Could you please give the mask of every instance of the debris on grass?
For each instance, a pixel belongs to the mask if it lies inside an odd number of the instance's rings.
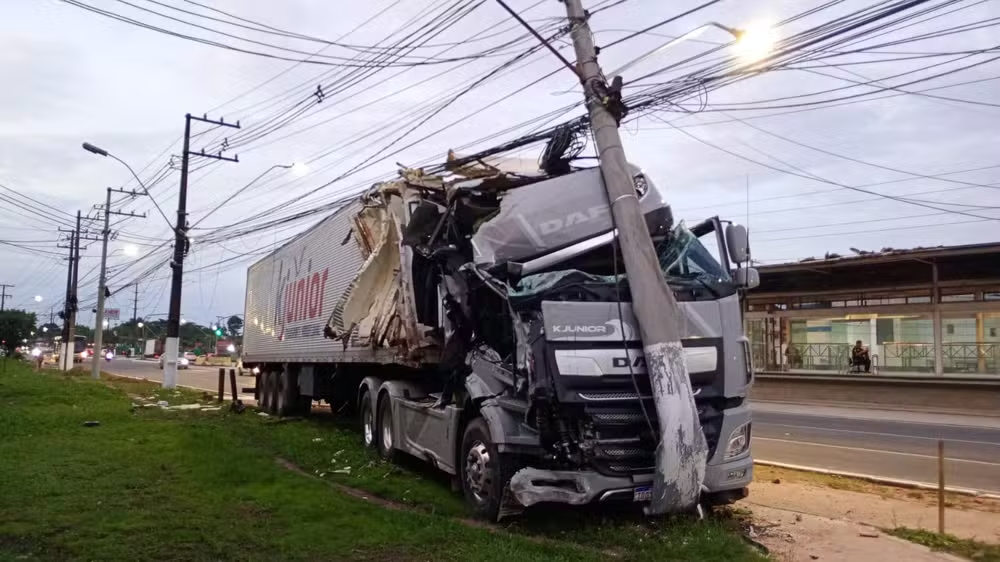
[[[85,421],[84,423],[83,421],[83,426],[88,427],[93,427],[100,426],[102,422],[96,421]]]

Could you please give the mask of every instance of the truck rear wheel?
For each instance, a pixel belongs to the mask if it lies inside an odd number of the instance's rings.
[[[395,440],[392,416],[392,411],[391,398],[387,395],[380,400],[378,409],[376,441],[379,455],[386,461],[392,461],[395,456],[395,449],[394,444]]]
[[[500,510],[504,490],[511,477],[517,469],[515,462],[508,455],[501,455],[491,438],[488,425],[483,418],[477,418],[469,423],[465,429],[459,462],[463,493],[467,503],[476,516],[495,522]]]
[[[374,413],[371,404],[371,396],[369,392],[365,391],[361,398],[359,406],[362,429],[363,443],[366,448],[371,449],[376,447],[376,437],[377,433]]]
[[[267,413],[272,413],[273,404],[273,395],[271,390],[274,374],[270,371],[262,371],[259,376],[259,383],[260,388],[258,389],[259,401],[259,405],[261,410]]]

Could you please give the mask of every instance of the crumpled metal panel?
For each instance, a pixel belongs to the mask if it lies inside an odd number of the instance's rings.
[[[414,316],[413,298],[408,276],[400,273],[411,269],[403,266],[400,241],[404,218],[402,198],[407,188],[404,182],[387,182],[376,187],[362,198],[363,206],[354,218],[353,239],[366,259],[337,303],[328,323],[328,331],[332,337],[350,341],[352,346],[377,348],[382,347],[395,347],[405,351],[420,348],[434,343],[424,338]]]
[[[600,168],[592,168],[522,186],[504,193],[498,213],[480,226],[471,238],[476,254],[473,258],[478,265],[489,265],[510,261],[522,261],[593,237],[611,230],[613,225]],[[646,214],[662,209],[666,206],[659,193],[647,178],[639,198],[641,210]],[[559,205],[552,205],[551,201],[559,201]],[[642,172],[633,167],[636,175]]]

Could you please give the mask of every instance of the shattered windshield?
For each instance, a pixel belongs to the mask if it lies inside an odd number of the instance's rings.
[[[663,239],[655,247],[662,270],[668,283],[674,290],[679,300],[712,300],[733,294],[736,290],[728,272],[684,224],[680,223],[675,227],[670,236]],[[616,285],[616,281],[623,281],[623,288],[627,289],[627,281],[624,274],[608,275],[601,269],[614,268],[613,260],[607,251],[609,247],[596,250],[594,254],[567,264],[570,268],[533,274],[524,277],[508,291],[513,300],[530,299],[550,292],[571,289],[582,297],[589,292],[595,295],[602,293],[601,289]],[[619,254],[618,272],[625,268]],[[603,267],[596,267],[595,263],[601,263]]]
[[[671,237],[658,244],[656,248],[661,268],[669,284],[702,285],[718,299],[736,290],[728,272],[690,230],[682,222],[674,230]]]

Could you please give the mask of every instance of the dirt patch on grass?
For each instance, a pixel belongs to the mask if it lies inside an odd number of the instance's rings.
[[[790,478],[775,478],[769,481],[757,480],[750,486],[750,495],[746,503],[756,513],[759,508],[771,508],[802,515],[809,514],[836,520],[850,521],[885,529],[904,527],[927,530],[937,530],[937,508],[934,502],[906,497],[906,491],[901,490],[896,493],[889,491],[879,494],[832,487],[824,484]],[[955,506],[946,508],[946,530],[961,538],[978,540],[987,543],[1000,544],[1000,513]]]
[[[847,560],[854,562],[882,562],[889,560],[912,562],[956,562],[956,558],[950,555],[933,551],[927,547],[890,536],[872,527],[855,522],[756,506],[753,511],[751,534],[754,539],[768,548],[772,559],[781,562],[801,562]]]
[[[776,480],[783,483],[800,483],[840,490],[871,494],[884,499],[893,499],[914,502],[931,507],[937,507],[937,491],[892,486],[874,483],[859,479],[769,466],[757,465],[754,468],[754,485],[772,483]],[[957,493],[946,492],[945,497],[946,507],[1000,514],[1000,500]]]

